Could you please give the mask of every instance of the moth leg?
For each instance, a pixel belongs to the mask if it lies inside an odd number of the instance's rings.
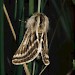
[[[48,52],[48,42],[47,37],[47,33],[44,33],[43,37],[42,46],[41,57],[42,55],[42,60],[45,65],[49,65],[50,64]]]

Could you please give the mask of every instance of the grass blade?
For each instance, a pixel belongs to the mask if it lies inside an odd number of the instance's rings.
[[[15,0],[15,8],[14,15],[14,19],[16,19],[17,15],[17,0]]]
[[[34,12],[34,0],[29,0],[29,16],[33,14]]]
[[[18,19],[23,20],[24,20],[24,10],[23,12],[24,4],[24,0],[20,1],[22,0],[18,0],[17,3],[17,10],[16,8],[17,12]],[[21,22],[18,23],[20,30],[18,43],[20,44],[22,40],[24,31],[24,23],[19,23]],[[17,71],[17,75],[22,75],[23,70],[23,66],[21,65],[19,65]],[[23,15],[22,16],[22,14],[23,14]]]

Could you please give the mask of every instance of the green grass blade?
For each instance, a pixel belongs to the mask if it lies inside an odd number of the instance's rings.
[[[3,0],[0,0],[0,75],[5,75],[4,64],[4,28],[3,21],[4,23],[3,16]]]
[[[17,12],[17,16],[19,21],[20,18],[20,20],[24,20],[24,9],[23,11],[24,7],[24,0],[20,1],[22,0],[18,0],[17,3],[17,10],[16,8]],[[24,23],[21,23],[18,21],[18,25],[20,29],[19,38],[18,43],[19,41],[19,45],[21,42],[23,37],[24,27]],[[17,75],[22,75],[23,70],[23,66],[21,65],[19,65],[17,71]]]
[[[16,8],[17,12],[18,19],[21,19],[22,17],[23,12],[22,14],[24,7],[24,0],[17,0],[17,10]]]
[[[15,8],[14,15],[14,19],[16,19],[17,15],[17,0],[15,0],[15,6],[14,10]]]
[[[22,40],[24,32],[25,24],[24,22],[21,22],[20,26],[20,30],[19,39],[19,44]],[[21,20],[24,21],[24,10],[23,8],[23,12]]]
[[[33,14],[34,12],[34,0],[29,0],[29,16]],[[28,62],[28,67],[31,75],[32,73],[32,62],[30,62],[29,64]]]
[[[29,16],[33,14],[34,12],[34,0],[29,0]]]

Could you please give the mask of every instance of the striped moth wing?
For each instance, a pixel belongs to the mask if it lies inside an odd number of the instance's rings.
[[[42,55],[42,60],[45,65],[49,65],[50,64],[48,52],[48,42],[47,37],[47,33],[45,32],[43,36],[42,46],[41,57]]]
[[[12,63],[16,65],[20,65],[20,64],[28,63],[32,61],[38,56],[39,53],[38,53],[38,40],[35,38],[35,32],[34,33],[30,33],[30,30],[29,30],[29,33],[28,30],[27,30],[26,34],[24,36],[22,43],[20,45],[14,56],[13,56]],[[27,33],[28,33],[28,34]],[[27,35],[26,35],[27,34]]]
[[[36,36],[36,27],[35,29],[36,25],[35,27],[36,22],[35,24],[35,18],[34,20],[35,16],[33,16],[29,18],[27,24],[26,23],[27,31],[26,30],[25,34],[21,43],[18,49],[14,55],[12,59],[12,63],[16,65],[18,65],[31,62],[32,61],[37,57],[39,53],[38,50],[38,40]]]

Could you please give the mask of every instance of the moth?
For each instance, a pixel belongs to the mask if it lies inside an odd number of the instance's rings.
[[[18,49],[14,55],[12,59],[12,63],[16,65],[20,65],[26,63],[28,63],[32,61],[40,55],[38,54],[41,54],[42,60],[45,65],[49,65],[50,64],[49,60],[48,49],[48,45],[47,34],[49,26],[49,21],[47,16],[42,13],[37,13],[33,14],[27,21],[26,26],[27,29],[25,33],[22,41]]]

